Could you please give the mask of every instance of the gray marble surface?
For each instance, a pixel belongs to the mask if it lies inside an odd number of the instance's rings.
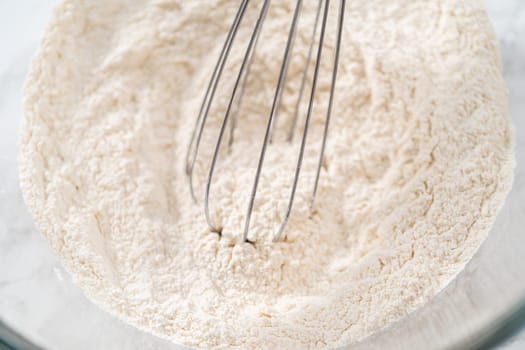
[[[100,338],[107,349],[154,349],[175,347],[115,320],[88,301],[63,269],[35,228],[21,198],[18,183],[16,166],[17,136],[21,118],[21,87],[33,53],[56,0],[0,0],[0,234],[0,317],[28,337],[49,349],[92,349],[90,338]],[[505,77],[510,91],[511,111],[514,119],[521,122],[525,117],[525,0],[486,0],[487,8],[500,42],[503,58]],[[525,330],[509,339],[497,350],[512,350],[525,349]]]

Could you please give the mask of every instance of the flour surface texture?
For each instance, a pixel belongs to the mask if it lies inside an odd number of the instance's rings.
[[[308,211],[309,192],[316,166],[330,80],[330,53],[323,62],[309,140],[293,213],[282,240],[273,244],[272,237],[283,216],[297,153],[297,142],[288,145],[285,133],[291,122],[318,2],[305,0],[274,143],[269,147],[249,235],[255,244],[241,242],[246,205],[293,10],[294,1],[272,0],[257,50],[231,151],[221,153],[212,191],[211,214],[215,223],[223,228],[222,236],[210,231],[204,218],[202,204],[192,202],[184,169],[186,148],[205,90],[239,0],[200,1],[148,0],[65,0],[56,8],[31,67],[25,88],[25,117],[21,133],[20,174],[24,197],[41,231],[74,279],[95,303],[120,319],[176,343],[203,349],[328,349],[358,341],[383,328],[421,306],[439,292],[460,272],[485,238],[511,186],[513,161],[511,128],[496,42],[481,1],[347,0],[341,57],[331,128],[314,211]],[[195,168],[197,195],[201,198],[205,173],[227,99],[261,2],[251,2],[228,61]],[[326,49],[334,48],[338,1],[333,1],[325,45]],[[298,123],[304,123],[304,109]]]

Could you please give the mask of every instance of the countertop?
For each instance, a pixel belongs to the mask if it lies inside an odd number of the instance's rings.
[[[139,342],[142,349],[154,349],[165,343],[119,322],[100,310],[85,298],[79,288],[74,285],[35,228],[22,200],[18,186],[16,163],[17,135],[22,115],[21,104],[21,88],[33,53],[56,0],[1,0],[0,5],[0,46],[2,50],[0,56],[0,145],[0,318],[17,327],[23,328],[34,341],[43,344],[58,344],[61,349],[79,348],[74,345],[91,336],[105,337],[108,348],[117,349],[134,349]],[[521,127],[525,114],[525,0],[485,0],[487,8],[499,40],[503,57],[504,75],[508,85],[511,104],[511,113],[515,119],[519,116]],[[525,329],[499,346],[497,350],[512,350],[525,349]],[[96,321],[96,328],[105,330],[95,334],[82,330],[91,329]],[[78,321],[75,327],[68,321],[73,317]],[[78,328],[79,321],[84,327]]]

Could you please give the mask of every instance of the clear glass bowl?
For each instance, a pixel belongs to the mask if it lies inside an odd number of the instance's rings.
[[[106,314],[87,299],[63,269],[35,228],[22,200],[18,184],[16,164],[18,127],[21,119],[21,87],[32,55],[55,0],[2,0],[0,7],[0,41],[3,53],[0,57],[0,320],[0,349],[179,349],[183,348],[133,328]],[[426,305],[388,328],[348,348],[355,349],[491,349],[525,326],[525,3],[521,0],[486,0],[487,7],[500,41],[506,80],[509,88],[510,106],[515,128],[515,143],[517,163],[513,188],[487,240],[463,272],[446,288]]]

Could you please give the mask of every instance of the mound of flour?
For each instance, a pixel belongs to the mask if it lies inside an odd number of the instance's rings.
[[[138,327],[175,342],[199,348],[287,349],[330,348],[360,340],[423,305],[457,274],[482,243],[511,185],[513,159],[507,105],[495,39],[480,1],[348,0],[332,126],[314,212],[308,212],[309,189],[314,175],[330,77],[322,73],[303,170],[294,210],[282,242],[270,242],[282,217],[297,153],[296,143],[287,145],[284,131],[289,127],[314,20],[315,2],[305,1],[274,144],[269,148],[250,231],[254,245],[240,242],[246,204],[293,7],[293,1],[273,0],[262,35],[231,152],[221,154],[210,203],[213,221],[224,229],[221,237],[207,228],[201,204],[192,202],[184,172],[185,152],[203,93],[239,1],[114,0],[108,1],[65,0],[56,9],[31,68],[25,89],[25,118],[21,134],[20,173],[23,194],[43,235],[85,293],[105,310]],[[244,25],[233,49],[196,164],[196,181],[199,197],[212,146],[234,76],[251,30]],[[334,48],[336,2],[328,25],[326,48]],[[244,23],[254,23],[258,12],[252,3]],[[323,71],[329,72],[331,59],[324,60]]]

